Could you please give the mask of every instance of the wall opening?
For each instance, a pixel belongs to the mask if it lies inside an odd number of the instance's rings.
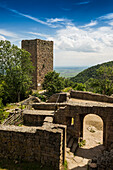
[[[72,116],[71,121],[71,126],[74,125],[74,118]]]
[[[83,122],[83,140],[87,141],[86,142],[86,145],[89,146],[95,146],[103,144],[103,120],[97,115],[93,114],[89,114],[85,116]]]

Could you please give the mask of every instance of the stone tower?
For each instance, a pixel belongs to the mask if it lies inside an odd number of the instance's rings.
[[[33,75],[33,89],[40,90],[42,88],[41,85],[44,79],[45,75],[46,74],[51,71],[53,71],[53,41],[48,41],[37,39],[33,39],[35,40],[22,40],[22,48],[29,52],[31,55],[31,59],[35,68]]]

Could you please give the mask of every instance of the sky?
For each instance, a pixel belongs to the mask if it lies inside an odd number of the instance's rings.
[[[25,0],[0,0],[0,40],[7,40],[11,41],[11,43],[16,45],[21,48],[21,40],[40,39],[54,41],[54,66],[61,66],[65,67],[76,66],[90,66],[113,60],[113,0],[31,0],[33,1]]]

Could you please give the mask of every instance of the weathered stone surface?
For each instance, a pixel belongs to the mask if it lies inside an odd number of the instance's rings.
[[[25,161],[31,161],[29,162],[37,161],[41,162],[43,164],[50,165],[54,167],[54,169],[61,169],[61,166],[63,162],[64,156],[63,152],[65,144],[63,140],[64,139],[63,134],[65,130],[66,129],[62,126],[60,129],[57,125],[57,128],[53,126],[52,130],[50,127],[49,127],[45,129],[44,127],[28,127],[8,126],[4,126],[0,125],[0,158],[5,159],[9,159]]]
[[[31,54],[31,58],[34,66],[35,68],[33,75],[33,88],[39,90],[41,89],[41,85],[44,79],[45,75],[46,74],[51,71],[53,71],[53,41],[48,41],[37,39],[33,40],[22,40],[22,48],[29,52]]]
[[[98,94],[90,92],[76,91],[71,91],[70,95],[72,99],[73,98],[76,98],[84,100],[98,101],[103,102],[113,103],[113,97],[105,95]]]
[[[33,103],[40,103],[41,101],[38,97],[32,96],[31,96],[20,103],[22,104],[20,105],[27,105]]]
[[[30,105],[36,110],[56,110],[60,107],[62,107],[66,106],[66,103],[34,103]]]
[[[54,115],[54,111],[42,110],[37,110],[39,111],[35,110],[24,110],[23,115],[23,121],[24,125],[29,126],[42,126],[43,123],[45,118],[47,117],[51,117],[49,116],[53,117]]]
[[[92,163],[95,162],[98,168],[98,170],[112,170],[113,168],[113,150],[109,151],[108,153],[108,151],[104,151],[103,154],[102,154],[96,158],[92,159]]]
[[[74,136],[74,137],[78,139],[79,138],[83,136],[83,125],[84,117],[89,114],[95,114],[99,116],[103,121],[103,143],[106,149],[110,150],[113,144],[113,133],[112,135],[113,127],[113,105],[111,104],[95,102],[96,103],[89,101],[91,102],[84,102],[80,101],[82,102],[69,103],[63,108],[59,108],[55,113],[54,120],[53,122],[55,123],[67,125],[67,132]],[[71,125],[72,119],[73,117],[74,123],[75,124]]]
[[[60,103],[68,101],[67,100],[67,93],[55,93],[57,94],[53,94],[49,99],[47,102],[48,103]]]

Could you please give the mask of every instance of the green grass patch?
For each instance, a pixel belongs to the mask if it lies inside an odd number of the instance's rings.
[[[65,160],[64,165],[64,170],[67,170],[68,167],[67,160]]]
[[[79,144],[79,147],[83,147],[86,143],[86,140],[83,140],[77,144]]]
[[[68,87],[62,90],[64,92],[70,92],[72,89],[72,87]]]

